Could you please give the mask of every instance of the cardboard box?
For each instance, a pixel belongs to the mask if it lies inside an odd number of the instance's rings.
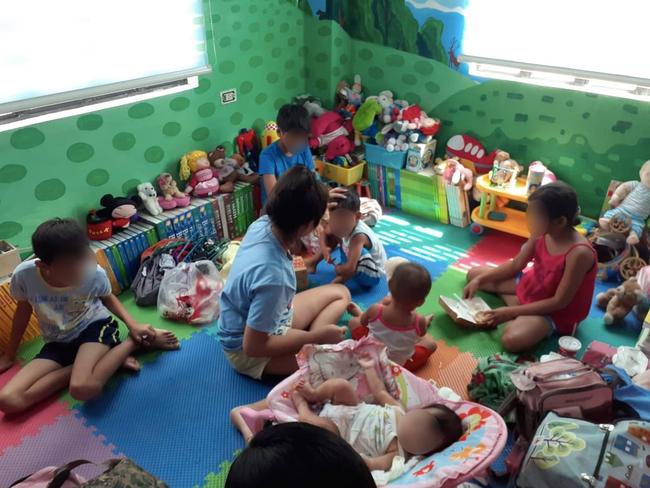
[[[0,278],[9,276],[21,262],[20,254],[18,249],[7,241],[0,240]]]
[[[476,297],[469,299],[458,300],[454,298],[439,296],[439,304],[443,309],[455,323],[462,327],[472,329],[481,329],[483,330],[495,328],[497,326],[487,326],[476,321],[476,313],[491,310],[490,306],[480,297]]]

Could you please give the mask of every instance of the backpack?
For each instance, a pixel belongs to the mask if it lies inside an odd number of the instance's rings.
[[[540,363],[535,363],[523,367],[511,374],[511,378],[517,389],[516,422],[519,433],[526,439],[530,439],[541,421],[548,412],[553,411],[563,416],[584,419],[596,422],[608,422],[612,420],[613,393],[611,389],[594,369],[577,360],[569,358],[563,358]]]
[[[156,305],[161,282],[164,276],[166,271],[175,267],[176,263],[171,254],[162,252],[155,252],[144,259],[132,283],[131,288],[134,294],[136,304],[140,306],[149,306]]]
[[[76,467],[87,464],[96,464],[86,460],[77,460],[60,467],[50,467],[44,468],[10,485],[13,488],[168,488],[166,484],[159,480],[129,459],[122,458],[109,460],[104,463],[107,467],[106,471],[92,480],[86,481],[72,472]]]
[[[603,369],[602,373],[605,379],[613,390],[615,414],[617,418],[625,417],[630,418],[650,419],[650,390],[634,383],[628,374],[622,368],[611,365]]]
[[[596,424],[582,420],[562,417],[551,412],[546,417],[538,429],[529,448],[517,481],[518,488],[544,488],[548,487],[569,488],[650,488],[650,422],[641,420],[622,420],[612,424]]]

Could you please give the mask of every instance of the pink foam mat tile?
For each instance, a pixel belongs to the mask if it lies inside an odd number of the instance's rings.
[[[8,486],[14,481],[30,474],[46,466],[60,466],[77,459],[85,459],[98,464],[112,458],[119,457],[115,447],[107,442],[103,436],[97,435],[95,429],[85,425],[83,419],[71,414],[58,417],[53,424],[44,426],[39,432],[34,435],[23,438],[22,442],[18,445],[7,448],[0,457],[0,486]],[[100,474],[105,468],[101,466],[91,465],[78,467],[75,472],[87,479],[94,477]]]
[[[519,237],[495,231],[489,231],[490,233],[484,237],[474,246],[467,251],[467,255],[455,263],[454,266],[465,271],[476,266],[486,266],[495,267],[512,258],[518,253],[525,240]]]
[[[6,416],[0,412],[0,456],[9,448],[20,445],[24,438],[35,435],[45,426],[53,424],[62,416],[71,416],[72,413],[63,402],[59,401],[55,396],[49,400],[42,402],[26,412],[18,415]],[[0,389],[20,370],[19,366],[15,366],[8,371],[0,376]]]

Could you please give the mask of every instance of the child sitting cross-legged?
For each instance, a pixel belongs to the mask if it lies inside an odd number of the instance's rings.
[[[432,285],[429,273],[424,267],[416,263],[404,262],[395,268],[388,282],[390,294],[382,303],[373,305],[359,317],[352,318],[349,323],[353,339],[358,340],[369,334],[376,338],[386,346],[389,359],[403,366],[410,371],[415,371],[424,365],[437,346],[433,338],[425,333],[434,316],[421,316],[414,310],[423,305]]]
[[[363,458],[370,470],[390,470],[394,456],[400,455],[405,458],[415,455],[426,456],[444,449],[458,440],[463,432],[461,421],[452,410],[442,404],[435,404],[405,412],[401,404],[388,393],[382,380],[378,375],[376,361],[368,356],[358,360],[363,369],[370,389],[374,398],[378,404],[367,404],[360,401],[351,383],[344,379],[329,379],[314,389],[305,379],[298,383],[292,394],[292,399],[299,415],[299,421],[322,427],[340,436],[350,444]],[[325,404],[317,415],[310,408],[310,404]]]
[[[361,220],[359,195],[352,191],[347,191],[332,202],[337,204],[329,212],[329,219],[321,236],[320,245],[323,257],[327,262],[336,264],[335,268],[336,276],[332,283],[344,283],[350,280],[355,280],[361,287],[370,288],[378,284],[385,273],[386,254],[382,243],[369,226]],[[333,247],[332,235],[339,244]]]
[[[14,365],[17,350],[33,311],[37,316],[45,344],[35,358],[22,368],[0,391],[0,411],[13,414],[22,411],[66,387],[75,399],[85,401],[97,396],[111,376],[119,369],[139,370],[139,363],[132,355],[140,348],[177,349],[180,344],[173,333],[136,322],[112,293],[110,283],[103,269],[97,265],[83,229],[73,220],[52,219],[41,224],[32,236],[32,246],[36,259],[24,262],[17,267],[11,279],[10,290],[17,303],[9,346],[0,359],[0,374]],[[129,329],[129,336],[120,343],[118,325],[111,313],[121,319]]]

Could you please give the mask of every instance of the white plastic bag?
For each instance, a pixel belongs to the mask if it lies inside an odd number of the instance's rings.
[[[183,262],[165,273],[160,286],[157,303],[158,309],[162,317],[190,324],[204,324],[212,322],[219,317],[219,299],[223,286],[223,281],[214,263],[207,260],[188,263]]]

